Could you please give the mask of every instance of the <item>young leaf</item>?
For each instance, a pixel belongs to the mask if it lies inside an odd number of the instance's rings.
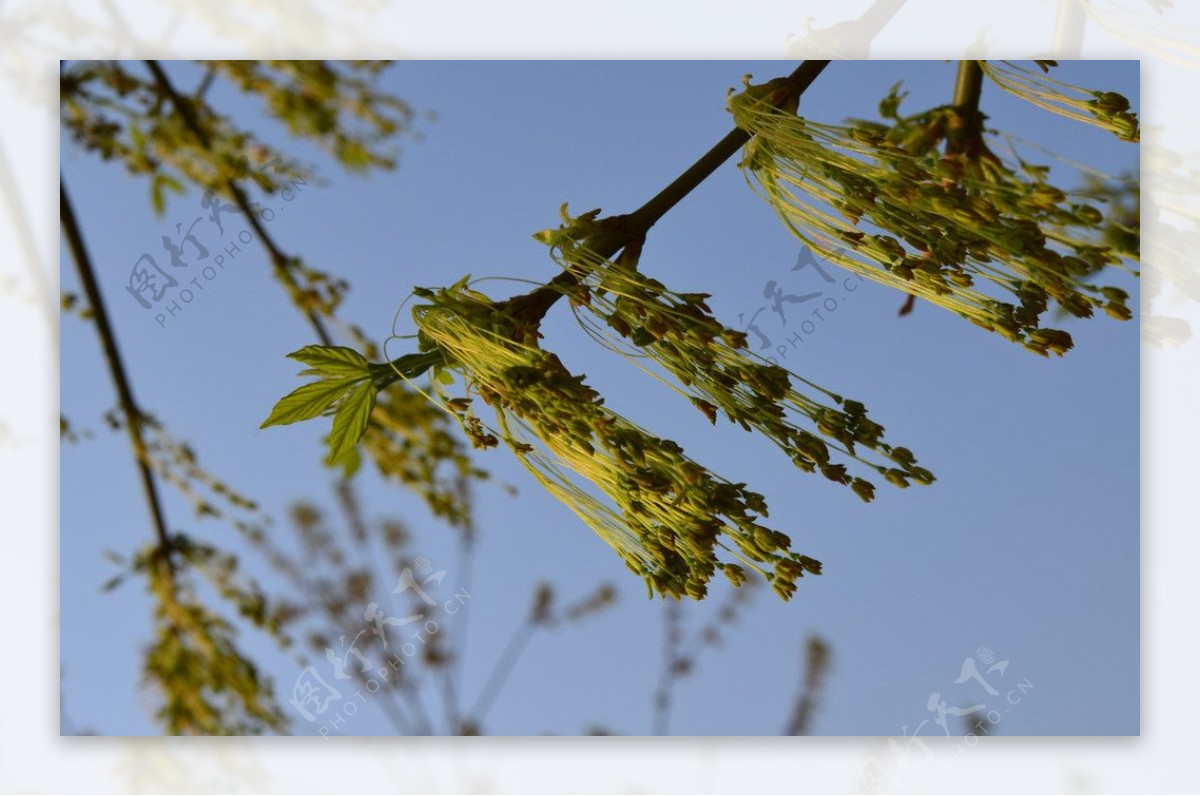
[[[336,400],[360,380],[356,378],[341,378],[339,379],[326,379],[301,386],[281,399],[272,410],[268,418],[261,424],[260,428],[276,425],[285,425],[317,417],[327,410]]]
[[[330,450],[326,463],[332,466],[340,462],[353,449],[365,431],[376,400],[376,391],[373,384],[366,382],[358,385],[350,392],[335,415],[329,440]]]
[[[310,370],[305,371],[300,375],[357,376],[364,376],[368,374],[369,362],[355,350],[341,346],[329,346],[309,345],[286,356],[310,366]]]
[[[361,467],[362,459],[359,447],[351,447],[341,459],[333,464],[342,468],[342,478],[348,480],[352,478]]]

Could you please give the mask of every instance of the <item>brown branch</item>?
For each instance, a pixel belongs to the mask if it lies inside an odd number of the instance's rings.
[[[784,732],[785,735],[798,736],[811,734],[812,724],[830,667],[830,655],[828,646],[820,637],[813,635],[806,640],[804,649],[805,667],[800,689],[795,702],[792,715]]]
[[[224,177],[223,185],[264,246],[273,265],[277,276],[295,295],[300,289],[292,274],[294,259],[285,254],[269,234],[253,211],[246,194],[235,177]],[[189,130],[207,152],[214,153],[208,133],[196,114],[190,100],[179,94],[157,61],[147,59],[146,64],[159,88],[169,99]],[[324,345],[331,345],[332,338],[322,320],[314,310],[304,309],[304,313]]]
[[[983,73],[980,64],[977,60],[964,60],[959,62],[953,103],[958,110],[978,111],[979,102],[982,88]]]
[[[959,64],[952,105],[957,115],[957,122],[950,130],[947,136],[946,155],[964,154],[970,158],[975,158],[988,151],[983,140],[983,116],[979,109],[983,78],[983,72],[980,62],[976,60],[961,60]]]
[[[631,241],[640,241],[656,222],[750,140],[750,134],[735,128],[660,192],[631,214],[617,217],[617,232],[610,241],[596,247],[595,253],[605,258],[614,256]],[[540,320],[554,303],[563,295],[564,289],[576,283],[581,276],[573,271],[564,271],[542,286],[527,294],[509,300],[518,314],[528,321]],[[825,60],[805,60],[789,77],[795,97],[799,97],[831,61]]]
[[[156,482],[148,461],[147,449],[142,434],[144,416],[136,403],[105,304],[94,274],[94,270],[64,183],[60,179],[60,221],[89,305],[92,311],[106,361],[118,394],[118,399],[126,420],[126,427],[161,554],[166,564],[168,575],[173,580],[174,566],[170,556],[170,541]]]

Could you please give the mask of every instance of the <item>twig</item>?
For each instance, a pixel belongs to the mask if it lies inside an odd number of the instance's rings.
[[[224,177],[223,185],[264,246],[279,278],[294,292],[299,292],[300,288],[292,275],[293,259],[287,256],[274,241],[254,213],[246,194],[234,177]],[[170,100],[186,126],[205,150],[212,153],[211,139],[196,115],[190,102],[179,94],[157,61],[147,59],[146,64],[160,89]],[[304,313],[324,345],[331,345],[332,338],[323,322],[313,309],[304,309]]]
[[[698,160],[665,188],[631,214],[625,217],[626,231],[633,237],[643,236],[656,222],[750,140],[751,135],[739,129],[733,129]],[[538,321],[564,293],[564,289],[576,283],[581,276],[573,271],[564,271],[545,285],[525,295],[510,299],[524,318]],[[796,96],[800,96],[831,61],[825,60],[805,60],[788,78],[792,83]],[[615,238],[613,243],[597,247],[596,254],[604,258],[613,257],[626,243]]]
[[[805,666],[800,689],[795,704],[794,710],[784,734],[792,736],[802,736],[811,734],[812,721],[818,706],[818,701],[829,671],[829,654],[828,645],[819,637],[814,635],[807,639],[805,645]]]
[[[671,183],[630,216],[630,225],[636,232],[645,233],[664,215],[750,140],[751,135],[736,127]],[[828,60],[810,60],[802,63],[789,77],[795,96],[800,96],[829,64]]]
[[[213,82],[216,75],[216,70],[213,66],[209,66],[193,94],[193,99],[198,102],[203,100]]]
[[[667,600],[664,605],[663,655],[659,681],[654,697],[653,735],[668,735],[674,683],[679,679],[679,663],[682,659],[679,653],[681,637],[681,608],[678,600]]]
[[[461,685],[463,662],[465,658],[467,633],[469,625],[469,614],[470,600],[466,600],[459,609],[454,631],[447,645],[449,659],[442,671],[443,702],[448,724],[448,732],[459,734],[463,731],[463,718],[459,697]],[[469,594],[472,579],[474,555],[474,527],[469,517],[466,526],[462,529],[458,553],[458,588]]]
[[[109,370],[117,390],[119,402],[126,419],[126,427],[161,553],[167,567],[167,574],[173,585],[174,565],[170,555],[170,541],[155,479],[148,462],[147,450],[142,434],[143,413],[137,406],[104,301],[95,278],[92,264],[64,183],[60,179],[60,214],[61,224],[89,305],[92,310]]]
[[[467,716],[476,726],[481,726],[486,715],[530,640],[538,625],[531,619],[526,619],[516,630],[499,657],[484,686]]]

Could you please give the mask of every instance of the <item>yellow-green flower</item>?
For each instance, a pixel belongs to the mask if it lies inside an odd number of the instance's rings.
[[[1041,327],[1041,317],[1053,303],[1071,315],[1089,318],[1097,308],[1119,318],[1128,314],[1123,302],[1106,297],[1096,279],[1125,266],[1129,250],[1107,244],[1098,230],[1098,209],[1086,201],[1087,194],[1064,191],[1047,182],[1048,169],[1025,162],[1013,153],[1014,163],[1003,161],[979,138],[966,146],[939,148],[940,143],[964,132],[963,119],[954,107],[943,107],[905,118],[896,113],[899,97],[887,107],[894,123],[857,122],[841,126],[818,123],[775,107],[749,91],[731,95],[728,105],[739,127],[752,135],[740,163],[751,186],[775,208],[791,232],[830,262],[948,309],[1039,354],[1062,354],[1073,345],[1068,333]]]
[[[537,331],[502,305],[462,283],[451,288],[420,293],[426,301],[413,310],[422,350],[441,350],[445,364],[434,377],[439,402],[459,419],[467,433],[484,447],[503,441],[551,494],[566,504],[620,554],[627,565],[661,595],[702,598],[708,582],[719,568],[736,586],[745,581],[745,567],[758,571],[786,599],[804,572],[820,573],[820,562],[790,551],[791,538],[758,522],[768,514],[764,497],[719,477],[686,456],[679,444],[653,435],[604,406],[602,397],[579,376],[570,373],[556,355],[539,347]],[[495,411],[495,430],[485,426],[471,408],[478,399]],[[461,377],[461,393],[450,398],[451,372]]]

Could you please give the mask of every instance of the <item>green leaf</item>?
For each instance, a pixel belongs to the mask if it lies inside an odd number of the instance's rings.
[[[358,446],[349,449],[345,455],[336,463],[342,467],[342,477],[348,480],[352,478],[361,467],[362,459]]]
[[[330,451],[326,463],[332,466],[342,461],[356,445],[367,427],[371,413],[375,405],[376,393],[374,385],[368,382],[360,384],[351,391],[336,413],[329,439]]]
[[[314,418],[325,412],[340,397],[361,380],[356,378],[324,379],[323,380],[303,385],[287,395],[278,402],[260,428],[264,428],[274,425],[284,425]]]
[[[367,359],[353,349],[342,346],[330,346],[310,345],[288,354],[288,357],[310,366],[309,370],[304,371],[301,375],[358,376],[368,375],[370,365]]]
[[[453,374],[444,368],[439,368],[435,367],[433,370],[433,379],[438,383],[445,385],[453,385],[455,381]]]

